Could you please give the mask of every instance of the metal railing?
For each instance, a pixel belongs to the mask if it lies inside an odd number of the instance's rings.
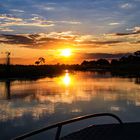
[[[59,140],[62,127],[64,125],[79,121],[86,119],[95,117],[108,116],[115,118],[120,124],[124,124],[123,123],[119,117],[113,114],[109,113],[101,113],[97,114],[93,114],[82,116],[68,120],[57,123],[43,128],[27,133],[17,137],[12,140],[21,140],[32,136],[35,135],[44,131],[46,131],[50,129],[55,128],[57,127],[57,131],[55,136],[55,140]]]

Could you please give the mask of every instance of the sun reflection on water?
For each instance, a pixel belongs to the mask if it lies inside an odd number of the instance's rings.
[[[29,81],[31,82],[23,81],[10,81],[0,82],[0,121],[5,121],[14,119],[20,117],[24,116],[26,114],[30,114],[33,119],[39,119],[46,114],[50,114],[49,115],[57,113],[58,109],[59,109],[58,105],[62,105],[60,108],[67,112],[75,113],[84,111],[84,107],[80,105],[83,103],[85,104],[83,105],[90,109],[103,109],[106,107],[108,112],[108,107],[112,111],[124,111],[128,107],[133,105],[139,107],[140,105],[140,95],[139,93],[140,89],[139,85],[129,81],[129,79],[119,78],[112,78],[114,77],[107,78],[97,77],[99,78],[93,77],[93,73],[72,73],[67,70],[62,75],[52,78],[43,78],[36,81]],[[119,101],[124,101],[125,106],[119,103]],[[93,104],[97,104],[94,107]]]
[[[70,85],[71,81],[71,77],[70,77],[69,73],[65,73],[65,75],[62,80],[63,80],[63,84],[67,86]]]
[[[66,70],[64,74],[57,78],[56,79],[57,84],[60,85],[60,86],[65,88],[68,89],[72,87],[74,83],[74,78],[72,74],[68,72],[70,71]]]

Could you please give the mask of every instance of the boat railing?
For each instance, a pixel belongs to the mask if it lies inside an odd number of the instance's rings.
[[[62,128],[62,126],[72,123],[83,120],[95,117],[109,116],[114,118],[115,119],[120,123],[118,124],[123,124],[123,123],[119,117],[111,113],[100,113],[98,114],[92,114],[78,117],[64,121],[60,122],[57,123],[49,126],[47,126],[43,128],[36,130],[33,131],[22,135],[15,138],[12,140],[21,140],[32,136],[48,130],[55,128],[57,128],[56,134],[55,136],[55,140],[59,140]]]

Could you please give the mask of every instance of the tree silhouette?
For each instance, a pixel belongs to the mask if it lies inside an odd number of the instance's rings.
[[[134,55],[139,56],[140,58],[140,51],[136,51],[135,53],[134,51]]]
[[[112,59],[111,61],[111,65],[116,65],[120,62],[116,59]]]
[[[8,50],[6,53],[6,65],[8,65],[9,67],[10,63],[10,56],[11,54]]]
[[[96,64],[99,65],[109,65],[109,64],[108,60],[104,59],[100,59],[96,61]]]
[[[39,64],[44,64],[45,62],[45,58],[41,57],[37,60],[41,63]]]
[[[37,65],[41,64],[41,65],[45,63],[45,58],[41,57],[39,57],[37,61],[35,61],[36,66]]]
[[[35,61],[35,64],[38,65],[41,63],[39,61]]]

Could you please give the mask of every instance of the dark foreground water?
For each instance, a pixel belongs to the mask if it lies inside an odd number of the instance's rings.
[[[90,114],[93,113],[105,112],[114,113],[120,117],[124,122],[135,122],[140,121],[140,78],[128,78],[112,77],[110,73],[84,72],[76,72],[70,73],[66,71],[63,75],[57,77],[51,78],[42,78],[37,80],[31,81],[26,80],[22,81],[17,80],[13,81],[7,80],[1,80],[0,83],[0,140],[7,140],[22,134],[48,125],[56,122],[72,118],[77,116]],[[116,122],[116,121],[108,117],[103,118],[92,119],[71,125],[64,127],[62,131],[62,136],[77,129],[88,126],[90,124],[96,124]],[[54,133],[55,135],[55,130],[51,130],[53,131],[45,132],[30,138],[31,139],[53,139]]]

